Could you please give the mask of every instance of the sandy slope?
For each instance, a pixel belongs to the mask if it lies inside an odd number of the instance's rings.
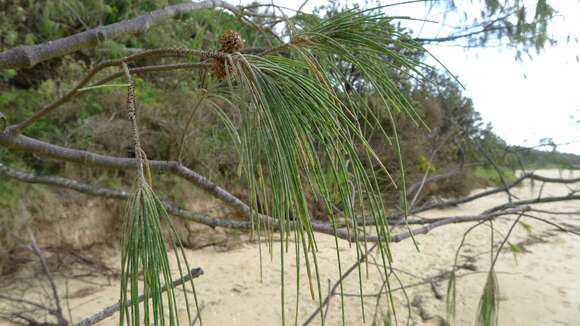
[[[517,255],[517,263],[509,249],[502,252],[496,268],[501,292],[500,325],[580,325],[580,237],[555,231],[553,227],[531,220],[526,220],[532,227],[532,235],[522,227],[516,227],[510,242],[528,241],[526,253]],[[257,243],[246,242],[227,252],[219,252],[213,247],[188,252],[190,264],[203,267],[205,274],[195,282],[204,307],[202,315],[205,325],[281,325],[280,244],[274,244],[272,262],[264,246],[263,279],[260,283],[260,269]],[[418,238],[421,252],[417,252],[410,240],[393,245],[394,265],[402,283],[408,286],[449,270],[457,247],[464,232],[472,223],[442,227]],[[457,325],[472,325],[490,261],[490,228],[482,227],[471,233],[460,259],[460,264],[472,264],[477,271],[463,269],[458,273],[465,276],[458,278]],[[394,292],[397,317],[400,325],[405,325],[408,317],[406,296],[411,303],[410,325],[438,325],[438,316],[445,316],[444,300],[436,299],[435,292],[445,293],[447,280],[407,288],[406,295],[401,291]],[[69,281],[70,305],[74,319],[93,313],[117,300],[118,290],[115,279],[110,283],[102,277]],[[332,237],[319,235],[317,239],[320,250],[318,254],[322,283],[322,293],[327,293],[327,280],[336,281],[338,276],[335,241]],[[286,317],[289,324],[294,324],[296,300],[296,264],[294,258],[294,245],[291,241],[285,264]],[[500,194],[458,207],[422,213],[421,217],[472,215],[505,201],[505,194]],[[302,267],[299,303],[299,325],[316,307],[318,303],[310,298],[305,271]],[[359,297],[349,296],[345,298],[345,325],[363,324]],[[363,268],[364,293],[375,294],[381,286],[382,280],[376,266],[371,263],[368,267],[368,279]],[[341,325],[340,296],[333,296],[326,325]],[[339,249],[343,269],[349,268],[356,259],[355,251],[344,242],[340,242]],[[536,207],[558,211],[580,211],[580,202],[569,201],[555,204],[545,204]],[[568,215],[548,216],[544,214],[539,216],[580,227],[580,217]],[[344,292],[351,295],[358,292],[358,273],[354,272],[344,283]],[[376,304],[376,296],[365,297],[366,324],[371,325]],[[570,190],[561,185],[546,185],[543,191],[544,195],[560,195]],[[493,224],[504,235],[513,219],[504,218]],[[527,184],[514,192],[522,198],[532,196],[531,187]],[[557,171],[539,171],[543,176],[558,176]],[[99,325],[114,325],[117,321],[114,316]],[[398,288],[399,284],[396,278],[391,277],[391,287]],[[379,305],[381,312],[387,307],[384,296]],[[117,256],[108,260],[113,266],[117,264]],[[496,244],[501,241],[499,233],[495,236]],[[310,325],[319,325],[321,320],[317,319]],[[64,293],[64,282],[59,280],[60,286]],[[405,231],[399,228],[394,233]],[[545,242],[536,242],[541,237]]]

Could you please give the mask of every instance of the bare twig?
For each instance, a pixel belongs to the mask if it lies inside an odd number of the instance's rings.
[[[190,128],[190,126],[196,113],[201,106],[205,99],[207,95],[207,92],[203,92],[197,100],[197,101],[195,105],[192,109],[188,118],[183,128],[183,129],[178,146],[177,162],[182,162],[182,158],[183,150],[185,142],[186,135]]]
[[[408,191],[408,195],[415,194],[409,206],[411,211],[415,205],[424,186],[427,184],[446,179],[450,178],[458,174],[462,170],[458,169],[453,169],[444,173],[435,175],[428,178],[428,170],[424,175],[420,183],[415,184],[409,187]]]
[[[49,269],[44,256],[38,246],[35,239],[34,235],[30,232],[31,243],[29,247],[34,254],[38,257],[43,269],[43,271],[48,281],[51,288],[52,294],[53,299],[55,303],[55,309],[50,311],[52,315],[53,314],[57,320],[58,324],[62,326],[66,326],[70,324],[69,323],[64,316],[62,307],[60,302],[60,298],[55,284],[52,276]]]
[[[355,264],[349,267],[341,276],[338,281],[335,282],[331,289],[330,293],[335,293],[336,289],[340,286],[341,282],[347,278],[361,263],[365,261],[366,257],[378,246],[378,243],[374,243],[365,253],[363,253],[360,257]],[[321,305],[319,305],[315,311],[305,320],[302,326],[306,326],[310,324],[319,314],[321,309],[328,305],[331,296],[327,296],[323,301]]]
[[[40,119],[50,113],[63,104],[69,101],[80,93],[79,89],[86,85],[99,72],[106,68],[119,65],[123,62],[129,62],[148,57],[157,57],[161,56],[166,57],[177,57],[200,56],[208,55],[208,51],[180,48],[162,48],[160,49],[148,50],[127,56],[123,58],[103,62],[92,68],[83,79],[78,82],[72,89],[62,96],[51,103],[44,107],[29,118],[15,125],[9,126],[3,132],[8,136],[14,136]]]
[[[178,70],[195,69],[204,69],[210,67],[210,63],[204,62],[200,62],[196,63],[185,63],[165,64],[145,66],[132,68],[129,69],[130,73],[133,74],[151,72],[161,72]],[[106,84],[108,82],[120,77],[124,75],[124,72],[120,71],[112,74],[94,83],[94,86]]]
[[[557,211],[545,210],[534,208],[532,208],[531,211],[534,212],[549,214],[554,215],[580,215],[580,211]]]
[[[525,217],[537,220],[552,226],[556,227],[559,231],[564,232],[570,233],[575,235],[580,236],[580,232],[579,232],[572,230],[566,228],[557,223],[548,220],[544,218],[542,218],[528,214],[523,214]]]
[[[497,251],[494,257],[493,257],[489,271],[490,273],[493,271],[498,259],[499,255],[503,248],[505,244],[508,240],[515,227],[518,223],[521,218],[521,217],[525,215],[524,212],[521,212],[512,224],[509,229],[507,234],[504,238]],[[492,253],[493,255],[493,250]]]
[[[408,289],[421,286],[430,284],[434,281],[441,281],[449,278],[450,273],[447,271],[426,279],[424,281],[420,281],[406,285],[403,288]],[[361,296],[365,297],[375,297],[385,295],[384,290],[382,292],[366,293]],[[487,274],[487,270],[486,272],[470,272],[455,276],[458,278],[479,274]],[[361,294],[354,293],[344,293],[343,295],[346,297],[357,297]],[[396,292],[402,290],[401,286],[391,289],[391,292]],[[509,274],[511,273],[503,272],[500,274]]]
[[[59,294],[55,283],[43,253],[39,247],[33,234],[30,232],[31,243],[27,246],[39,260],[44,275],[50,285],[51,293],[45,291],[46,297],[52,297],[51,301],[54,302],[54,307],[47,306],[41,303],[22,298],[18,298],[2,294],[0,294],[0,300],[16,303],[34,308],[33,309],[10,313],[6,318],[10,319],[15,318],[26,321],[28,325],[49,325],[68,326],[69,322],[65,317],[63,311]],[[31,312],[40,310],[46,312],[56,318],[57,324],[46,322],[43,323],[36,320],[32,317],[25,315]]]
[[[460,39],[468,39],[475,36],[483,33],[487,33],[497,31],[503,31],[507,30],[507,27],[495,25],[499,22],[507,19],[515,13],[513,10],[506,14],[484,23],[480,25],[481,29],[473,31],[465,31],[462,33],[448,36],[444,37],[430,38],[415,38],[414,41],[421,43],[438,43],[454,41]]]
[[[33,307],[50,312],[54,309],[51,309],[51,308],[36,302],[20,298],[16,298],[8,295],[0,294],[0,299],[11,302],[19,303],[32,306]]]
[[[329,299],[329,302],[332,295],[331,280],[329,279],[327,280],[328,284],[327,291],[327,295]],[[330,306],[328,301],[326,305],[325,304],[325,308],[322,319],[323,324],[326,319],[328,314],[328,310]]]
[[[194,316],[196,317],[192,320],[191,325],[192,326],[196,325],[196,324],[200,318],[200,314],[203,310],[205,307],[205,306],[202,302],[199,308],[199,313]]]

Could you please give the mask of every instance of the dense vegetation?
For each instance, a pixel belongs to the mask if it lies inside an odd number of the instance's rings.
[[[463,95],[461,86],[447,72],[424,71],[431,83],[425,83],[408,74],[395,76],[403,93],[413,100],[413,105],[427,126],[418,125],[400,113],[394,117],[400,130],[400,140],[407,178],[412,181],[419,181],[424,173],[437,174],[457,169],[463,177],[450,178],[438,184],[433,193],[444,195],[464,194],[475,187],[499,182],[493,163],[509,176],[523,165],[537,167],[545,165],[568,167],[580,163],[578,156],[528,149],[510,147],[493,133],[491,126],[483,123],[472,101]],[[215,87],[217,82],[200,73],[184,71],[165,73],[152,78],[146,73],[137,78],[139,96],[142,106],[141,118],[144,148],[151,158],[164,159],[175,157],[181,149],[173,140],[180,137],[190,119],[192,125],[184,135],[183,162],[222,184],[234,185],[239,182],[239,159],[221,119],[207,102],[203,102],[204,93],[195,90]],[[30,69],[0,71],[0,110],[10,122],[20,121],[69,88],[89,67],[102,60],[119,57],[143,48],[178,47],[218,49],[218,36],[228,29],[238,30],[251,47],[266,46],[279,41],[266,32],[259,32],[229,13],[223,12],[217,16],[211,9],[186,15],[144,34],[108,41],[95,49],[82,51],[74,55],[41,63]],[[5,50],[20,44],[34,44],[72,34],[100,24],[110,24],[173,3],[165,1],[109,1],[80,2],[58,1],[53,2],[29,1],[16,6],[5,1],[2,5],[2,26],[0,30],[0,50]],[[125,90],[105,87],[90,92],[68,104],[56,115],[49,116],[25,131],[26,135],[77,148],[84,148],[119,156],[131,156],[130,129],[123,113]],[[91,168],[76,168],[67,164],[54,162],[28,154],[22,155],[0,148],[3,163],[14,163],[40,173],[53,173],[78,176],[84,179],[96,177],[105,184],[122,181],[123,173]],[[368,127],[367,135],[386,167],[397,177],[399,166],[392,147],[382,143],[380,132]],[[345,91],[364,91],[365,86],[360,73],[351,67],[341,67]],[[382,186],[387,199],[393,203],[398,196],[391,184],[385,180]],[[2,192],[18,193],[16,183],[2,182]],[[179,187],[168,183],[169,195],[179,202]],[[389,117],[380,117],[382,126],[391,137]],[[360,105],[381,105],[371,96],[367,96]],[[2,196],[2,207],[7,208],[11,196]],[[412,54],[420,63],[425,53],[418,52]],[[338,10],[335,6],[326,15],[331,15]],[[393,75],[398,66],[394,62]]]
[[[76,149],[119,157],[136,157],[137,179],[130,169],[109,170],[84,164],[88,159],[64,163],[47,158],[59,155],[38,155],[0,148],[1,163],[39,174],[57,175],[121,189],[135,188],[133,195],[117,194],[115,198],[129,198],[122,255],[121,286],[121,324],[135,312],[132,324],[140,323],[139,309],[128,308],[128,290],[134,303],[139,293],[139,271],[143,269],[146,297],[152,293],[154,319],[163,318],[161,273],[167,286],[172,280],[163,231],[168,231],[175,253],[182,244],[167,212],[167,199],[184,207],[188,199],[182,179],[155,173],[155,190],[164,196],[160,200],[152,190],[152,180],[147,159],[178,163],[176,169],[192,169],[236,193],[242,200],[222,191],[246,220],[253,219],[252,229],[271,231],[275,222],[282,242],[292,235],[302,244],[313,298],[314,294],[308,257],[317,262],[312,218],[326,219],[332,230],[321,233],[335,234],[339,270],[338,235],[335,216],[345,217],[346,229],[353,223],[354,241],[359,246],[356,209],[373,219],[385,274],[390,256],[388,223],[399,223],[388,219],[384,206],[405,216],[408,208],[407,194],[421,193],[420,201],[428,201],[433,196],[461,196],[478,186],[505,185],[515,180],[516,169],[545,167],[570,168],[580,164],[580,157],[555,152],[556,145],[546,140],[553,152],[509,146],[482,121],[471,100],[463,95],[462,86],[444,69],[437,70],[423,64],[428,54],[411,35],[378,9],[364,11],[343,9],[330,5],[316,15],[285,17],[287,29],[275,32],[261,21],[272,19],[269,12],[249,6],[250,16],[207,9],[185,14],[144,34],[122,37],[24,69],[0,71],[0,130],[5,145],[22,136],[10,132],[12,125],[35,115],[42,106],[61,96],[91,69],[102,61],[119,58],[148,49],[171,48],[180,53],[196,53],[202,60],[184,70],[151,74],[135,68],[131,73],[126,58],[106,72],[124,74],[127,84],[116,83],[83,88],[56,113],[24,126],[24,135]],[[0,29],[0,50],[46,42],[98,26],[118,22],[171,3],[160,1],[102,1],[88,3],[64,1],[30,1],[12,5],[1,2],[3,23]],[[4,180],[0,185],[1,241],[7,251],[14,247],[8,235],[16,222],[9,218],[25,198],[30,207],[44,192],[30,193],[30,186]],[[547,41],[545,24],[530,23],[518,16],[516,30],[498,34],[526,47],[541,46]],[[131,62],[132,68],[175,61],[145,55]],[[178,310],[172,288],[167,293],[172,324]],[[549,19],[553,11],[538,6],[536,20]],[[491,13],[504,10],[493,1],[486,3]],[[260,55],[241,55],[243,44]],[[416,187],[429,176],[438,182],[426,182],[424,192]],[[317,266],[318,297],[322,298]],[[165,221],[166,230],[162,231],[160,219]],[[211,193],[212,185],[203,188]]]

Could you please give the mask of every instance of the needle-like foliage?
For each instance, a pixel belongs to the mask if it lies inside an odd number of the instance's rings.
[[[132,123],[135,150],[137,161],[137,176],[135,189],[128,201],[125,214],[121,272],[120,307],[119,325],[176,325],[180,325],[177,290],[172,287],[172,272],[162,225],[164,223],[175,257],[179,274],[183,280],[191,270],[170,217],[166,211],[163,204],[151,188],[151,176],[148,168],[146,156],[141,147],[137,124],[136,111],[135,86],[128,69],[127,65],[123,63],[123,69],[128,80],[128,116]],[[193,298],[197,307],[197,299],[193,282],[191,278],[188,285],[186,281],[181,284],[188,325],[192,325],[192,316],[190,307],[192,303],[188,297],[188,288],[193,292]],[[142,294],[144,303],[139,302]],[[201,324],[201,316],[197,312]]]
[[[293,235],[302,251],[312,297],[322,298],[316,253],[317,245],[312,226],[313,220],[308,205],[309,198],[322,202],[331,226],[336,231],[336,218],[345,218],[359,254],[366,251],[366,228],[359,228],[357,224],[360,219],[375,224],[374,232],[380,237],[379,250],[386,276],[391,262],[388,223],[376,173],[385,174],[405,193],[404,173],[398,136],[394,115],[401,112],[420,125],[421,121],[392,78],[393,69],[418,75],[422,65],[402,53],[421,50],[417,45],[403,38],[390,24],[391,18],[375,11],[349,10],[327,19],[302,19],[290,29],[294,31],[289,43],[270,51],[264,56],[240,55],[226,55],[227,82],[240,112],[241,125],[234,138],[240,140],[239,147],[250,190],[250,198],[255,211],[254,219],[256,231],[278,229],[281,235],[282,307],[285,299],[284,276],[284,259],[288,245],[287,240]],[[391,177],[363,134],[363,125],[370,125],[383,131],[386,143],[392,144],[399,159],[401,174],[397,182]],[[367,93],[380,100],[380,111],[363,104],[360,95],[348,92],[343,87],[338,69],[339,65],[349,65],[362,74]],[[387,118],[390,122],[391,135],[384,131],[379,118]],[[335,236],[339,272],[343,274],[337,240]],[[296,252],[296,273],[300,272],[300,255]],[[259,213],[268,214],[274,220],[269,220]],[[340,210],[335,209],[337,201],[341,203]],[[368,167],[379,166],[379,172]]]
[[[282,322],[286,324],[285,307],[285,261],[290,237],[296,242],[296,274],[305,265],[311,297],[323,304],[317,256],[318,251],[309,204],[311,200],[321,202],[333,231],[337,230],[337,218],[344,219],[356,248],[357,258],[367,253],[366,234],[373,231],[379,238],[378,246],[393,316],[396,322],[388,277],[392,256],[390,251],[388,221],[377,177],[384,173],[402,192],[405,213],[407,209],[404,172],[395,115],[402,113],[420,125],[421,119],[400,91],[393,72],[419,76],[425,67],[410,55],[424,50],[391,27],[391,18],[377,10],[363,11],[354,8],[323,20],[315,16],[288,18],[290,42],[259,55],[244,55],[237,53],[212,53],[222,72],[218,79],[228,86],[223,94],[208,94],[208,99],[233,135],[232,139],[238,143],[242,165],[249,186],[254,228],[258,235],[265,234],[272,254],[272,230],[277,229],[280,235],[281,292]],[[123,256],[123,274],[121,300],[125,305],[122,315],[129,324],[135,325],[142,321],[148,324],[178,323],[175,292],[170,288],[163,297],[162,283],[168,284],[171,274],[159,220],[166,221],[173,244],[177,239],[170,222],[158,199],[142,177],[135,193],[129,202],[127,234]],[[397,178],[391,176],[372,148],[362,129],[369,126],[383,132],[385,142],[392,145],[399,161],[401,175]],[[340,68],[346,66],[362,75],[356,88],[365,90],[364,96],[348,89],[343,82],[344,74]],[[143,292],[147,298],[142,315],[137,304],[128,305],[127,291],[133,301],[139,293],[138,273],[143,268]],[[239,121],[233,122],[218,102],[238,110]],[[335,237],[339,277],[342,271],[338,237]],[[364,303],[362,299],[362,274],[359,267],[359,288],[364,321]],[[374,224],[374,231],[359,226],[360,220]],[[374,97],[380,105],[368,105],[364,97]],[[340,286],[343,323],[345,319],[342,282]],[[388,133],[381,124],[383,120],[389,121]],[[136,133],[136,154],[141,156]],[[300,284],[296,284],[298,302]],[[320,321],[324,324],[323,308]]]
[[[448,283],[446,298],[447,321],[452,325],[456,324],[455,323],[456,307],[456,282],[457,282],[455,269],[450,272]]]
[[[487,280],[485,285],[483,291],[478,307],[478,312],[475,325],[479,326],[494,326],[498,325],[499,296],[499,290],[497,278],[495,271],[491,270],[488,274]]]
[[[122,256],[121,298],[120,325],[157,325],[180,325],[180,319],[177,299],[183,294],[184,305],[187,313],[187,318],[190,325],[192,318],[190,305],[198,302],[195,293],[195,288],[192,281],[183,283],[180,290],[172,287],[172,273],[166,243],[161,224],[165,224],[176,260],[180,277],[185,276],[191,269],[181,247],[171,220],[163,205],[156,195],[147,184],[142,184],[137,188],[128,201],[123,251]],[[194,291],[193,299],[188,297],[187,291]],[[144,296],[143,303],[138,302],[140,294]]]

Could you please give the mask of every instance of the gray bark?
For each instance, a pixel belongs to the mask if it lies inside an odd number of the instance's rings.
[[[178,16],[195,10],[218,7],[224,8],[233,11],[237,11],[237,7],[221,0],[206,0],[198,2],[191,2],[169,6],[143,15],[129,20],[99,27],[56,40],[30,46],[21,46],[4,51],[0,55],[0,69],[20,68],[31,67],[41,62],[66,55],[83,49],[96,47],[105,40],[113,39],[122,35],[144,33],[153,26],[160,23],[166,19]]]

